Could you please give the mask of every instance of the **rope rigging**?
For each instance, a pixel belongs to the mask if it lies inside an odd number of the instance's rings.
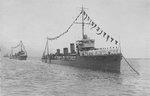
[[[122,55],[123,58],[132,70],[138,75],[140,75],[140,73],[132,67],[125,57]]]
[[[10,48],[14,49],[20,46],[20,42],[17,46],[13,47]]]
[[[69,29],[72,27],[75,22],[79,17],[82,13],[82,10],[80,13],[73,22],[68,28],[66,31],[59,35],[53,38],[49,38],[47,37],[48,40],[54,40],[62,36],[67,33],[68,33]]]
[[[73,22],[68,28],[66,31],[59,35],[53,38],[49,38],[49,37],[46,39],[50,40],[54,40],[59,38],[65,34],[68,33],[68,32],[73,25],[74,24],[82,24],[82,36],[84,36],[84,25],[86,24],[91,25],[91,28],[89,29],[94,29],[98,32],[95,33],[98,35],[102,35],[102,37],[106,39],[106,43],[107,41],[114,42],[117,46],[119,44],[118,40],[116,40],[111,36],[104,31],[103,31],[101,27],[97,26],[99,25],[95,23],[88,15],[83,9],[83,7],[80,13]],[[79,18],[82,13],[82,22],[76,22],[78,18]],[[87,22],[84,22],[85,21]]]
[[[20,42],[17,46],[13,47],[11,47],[11,55],[13,55],[13,50],[18,48],[19,46],[20,48],[20,50],[25,52],[27,55],[27,52],[24,45],[23,44],[21,40]]]
[[[83,11],[80,12],[80,13],[75,19],[72,23],[67,29],[66,31],[59,35],[53,38],[51,38],[47,37],[47,39],[45,47],[43,54],[43,56],[50,54],[49,53],[48,49],[49,50],[48,44],[48,40],[54,40],[59,38],[65,34],[69,32],[70,28],[72,27],[75,22],[75,20],[76,22],[78,18],[79,18]],[[46,53],[46,51],[47,51],[47,52]]]

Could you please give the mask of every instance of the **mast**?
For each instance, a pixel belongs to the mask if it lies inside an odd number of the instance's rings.
[[[83,11],[84,13],[83,5],[82,8],[82,37],[84,40],[84,16]]]
[[[23,43],[22,45],[22,41],[20,41],[21,49],[21,51],[23,51],[22,49]]]
[[[47,55],[49,55],[49,49],[48,38],[47,40],[47,45],[46,43],[47,47]]]
[[[43,53],[43,57],[44,56],[49,54],[49,50],[48,41],[48,37],[46,43],[45,48]]]
[[[121,50],[121,46],[120,35],[119,38],[119,49],[120,53],[122,53]]]
[[[11,46],[11,57],[13,54],[13,48]]]

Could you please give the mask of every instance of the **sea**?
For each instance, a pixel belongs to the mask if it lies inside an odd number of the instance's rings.
[[[0,61],[0,96],[150,96],[150,59],[134,58],[129,58],[127,59],[128,61],[134,69],[140,73],[139,75],[134,71],[133,71],[127,63],[123,60],[122,59],[121,66],[121,74],[89,70],[90,69],[82,69],[69,66],[68,66],[53,64],[42,63],[40,59],[41,58],[28,58],[28,60],[23,61],[10,59],[8,58],[4,58],[2,57]]]

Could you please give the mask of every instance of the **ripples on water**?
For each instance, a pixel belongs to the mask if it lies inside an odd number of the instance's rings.
[[[54,64],[49,64],[43,63],[39,60],[35,59],[30,59],[25,61],[11,60],[7,58],[3,58],[1,61],[0,68],[1,74],[0,72],[1,81],[0,79],[1,90],[0,95],[3,96],[150,96],[150,59],[128,59],[132,64],[136,70],[140,71],[140,75],[136,75],[129,67],[124,61],[122,61],[121,72],[121,74],[106,73],[98,71],[93,71],[86,69],[81,69],[67,66],[63,66]]]

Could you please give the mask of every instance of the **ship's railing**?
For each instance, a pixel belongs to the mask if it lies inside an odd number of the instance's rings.
[[[80,56],[90,56],[103,55],[107,55],[120,54],[120,52],[119,48],[101,48],[99,49],[86,51],[81,51],[79,52]]]
[[[75,56],[71,55],[68,55],[64,56],[55,56],[55,59],[62,60],[76,60],[76,54]]]

